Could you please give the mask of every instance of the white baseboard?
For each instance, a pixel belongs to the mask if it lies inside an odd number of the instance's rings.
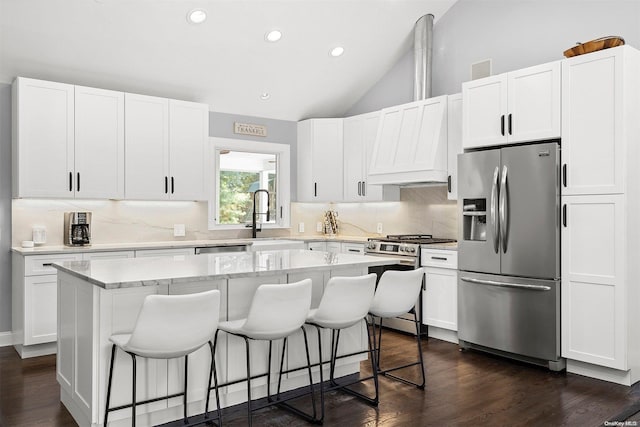
[[[0,347],[9,346],[14,345],[13,334],[11,331],[7,331],[5,332],[0,332]]]

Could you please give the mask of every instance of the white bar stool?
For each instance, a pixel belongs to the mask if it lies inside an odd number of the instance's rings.
[[[246,350],[248,426],[252,426],[252,411],[263,407],[252,409],[251,380],[267,375],[267,397],[269,404],[265,406],[277,405],[289,410],[309,421],[315,420],[315,400],[313,392],[312,376],[307,337],[303,325],[310,309],[312,293],[312,282],[309,278],[298,282],[285,284],[263,284],[258,287],[251,303],[247,318],[232,321],[220,322],[218,332],[221,331],[244,338]],[[283,339],[283,354],[286,349],[287,337],[299,329],[303,330],[307,359],[307,364],[314,415],[306,414],[282,401],[272,401],[270,394],[271,370],[271,353],[273,340]],[[256,376],[251,376],[249,340],[260,340],[269,341],[268,373]],[[232,384],[228,383],[219,385],[223,387]],[[282,363],[279,370],[282,371]]]
[[[220,291],[213,290],[201,293],[182,295],[150,295],[145,298],[132,332],[127,334],[115,334],[110,337],[112,345],[104,421],[104,426],[107,426],[109,412],[128,408],[132,408],[132,427],[136,422],[136,405],[154,402],[183,395],[184,419],[187,423],[188,355],[209,343],[212,358],[208,389],[211,389],[211,373],[214,373],[214,385],[218,410],[218,422],[222,423],[215,369],[214,346],[211,341],[217,329],[219,317],[220,301]],[[136,402],[136,357],[159,359],[168,359],[177,358],[185,356],[184,381],[184,392],[162,397]],[[131,356],[133,365],[132,392],[132,403],[113,408],[109,408],[114,365],[114,361],[117,347]]]
[[[321,394],[321,416],[317,421],[322,422],[324,418],[324,395],[322,361],[321,329],[331,329],[330,384],[327,390],[340,389],[361,399],[374,406],[378,406],[378,385],[376,360],[368,325],[367,324],[368,344],[373,376],[364,378],[344,384],[338,384],[334,379],[336,359],[363,353],[362,351],[351,354],[337,356],[340,331],[365,320],[374,295],[376,278],[375,273],[362,276],[352,277],[332,277],[327,283],[318,308],[310,311],[306,323],[317,328],[319,355]],[[370,379],[374,379],[375,393],[374,397],[368,397],[347,387],[357,383]]]
[[[415,306],[421,291],[425,271],[421,268],[404,271],[388,270],[383,273],[378,283],[373,301],[368,313],[372,316],[374,343],[377,356],[376,363],[379,369],[378,373],[410,385],[414,385],[420,389],[424,389],[426,380],[425,379],[424,365],[421,344],[420,323],[415,310]],[[408,364],[387,369],[382,369],[380,363],[382,328],[382,319],[391,318],[407,313],[413,313],[416,330],[416,337],[418,352],[418,361]],[[422,379],[420,384],[389,373],[402,369],[420,364]],[[376,343],[375,331],[376,327],[375,317],[380,318],[379,325],[378,338]]]

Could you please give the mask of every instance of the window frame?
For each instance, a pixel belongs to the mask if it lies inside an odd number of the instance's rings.
[[[244,224],[219,224],[217,220],[219,211],[219,192],[220,150],[226,150],[270,154],[276,155],[276,168],[277,180],[276,203],[277,214],[275,223],[263,224],[262,229],[273,229],[290,228],[290,146],[286,144],[214,137],[210,137],[210,152],[209,157],[213,166],[211,170],[210,182],[211,182],[207,216],[208,230],[234,230],[247,229]]]

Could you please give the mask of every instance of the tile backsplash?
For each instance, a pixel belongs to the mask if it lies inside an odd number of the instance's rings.
[[[12,203],[12,246],[19,246],[23,240],[32,240],[32,227],[45,227],[47,236],[46,245],[63,245],[63,214],[67,211],[89,211],[93,212],[92,235],[93,243],[117,243],[238,238],[250,237],[250,229],[211,231],[207,229],[208,206],[206,202],[174,202],[110,201],[15,199]],[[316,223],[322,221],[325,210],[332,209],[338,212],[339,235],[368,237],[390,234],[413,233],[425,233],[440,237],[457,238],[456,202],[447,200],[445,186],[430,187],[402,188],[400,202],[354,203],[291,203],[291,229],[265,230],[258,237],[311,237],[323,234],[316,232]],[[185,224],[186,237],[173,237],[173,224]],[[297,227],[302,221],[305,225],[305,233],[299,233]],[[376,233],[378,223],[382,224],[382,233]]]

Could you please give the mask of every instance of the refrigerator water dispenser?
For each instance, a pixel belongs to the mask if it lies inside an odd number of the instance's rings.
[[[486,228],[487,224],[486,199],[463,199],[463,239],[473,241],[486,241]]]

